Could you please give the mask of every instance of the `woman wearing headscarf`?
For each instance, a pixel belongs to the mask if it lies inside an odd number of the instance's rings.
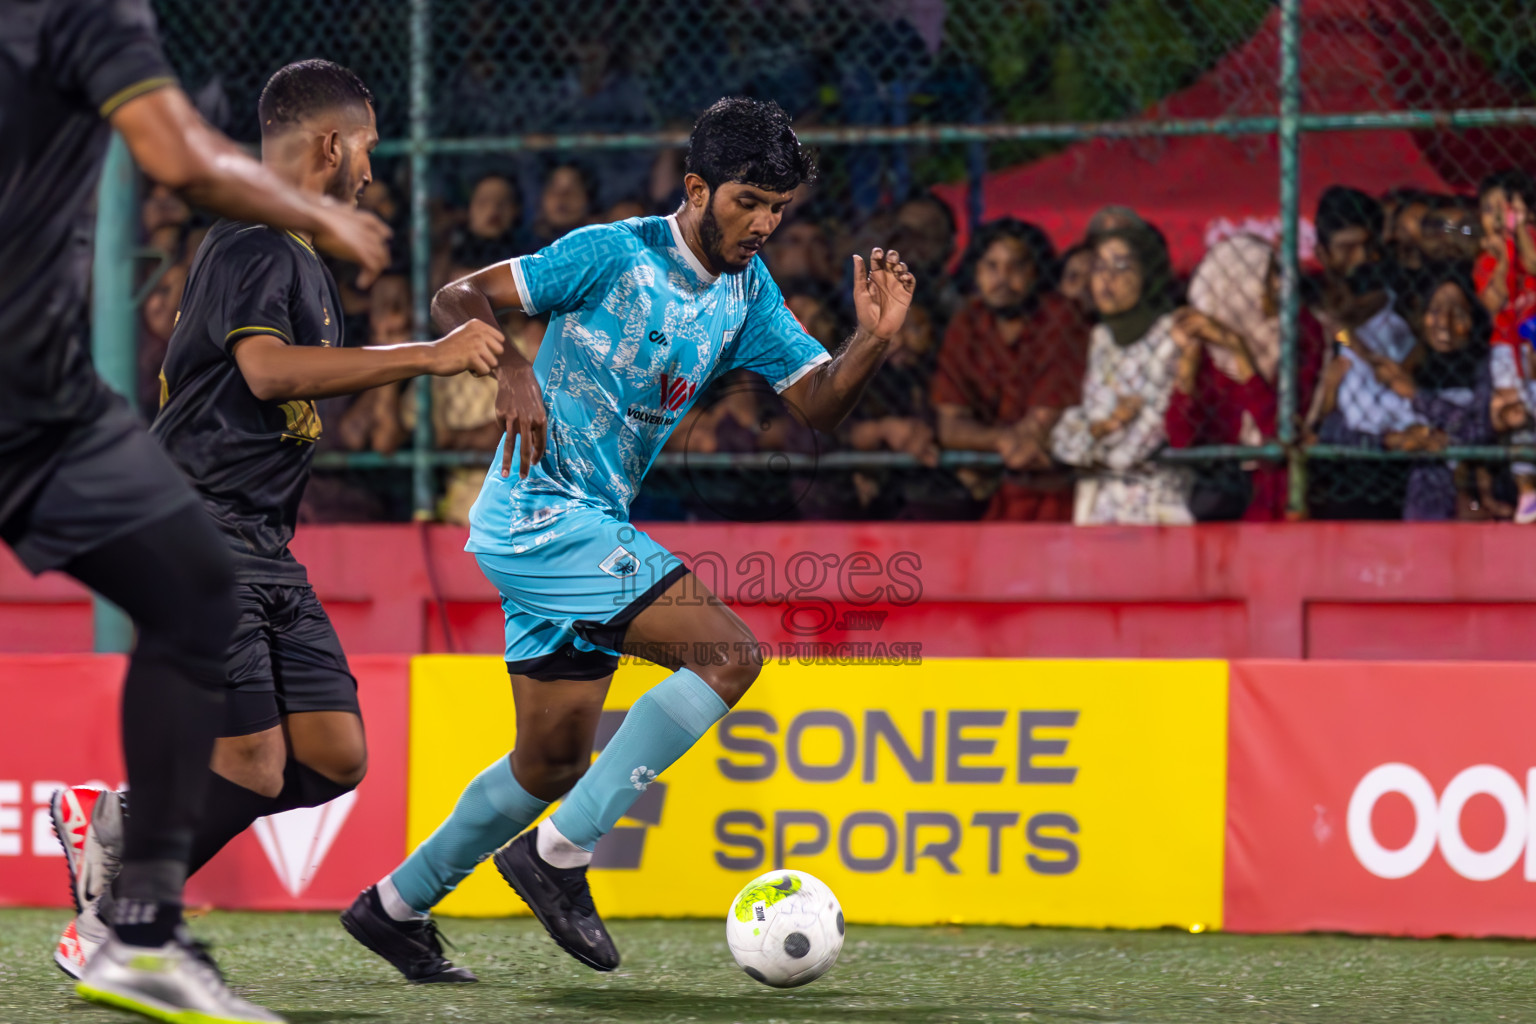
[[[1261,445],[1275,438],[1277,431],[1277,376],[1280,353],[1278,266],[1272,246],[1254,235],[1238,235],[1212,246],[1190,282],[1189,305],[1177,313],[1173,333],[1181,351],[1179,371],[1166,422],[1170,446],[1180,448],[1214,444]],[[1282,463],[1251,463],[1238,467],[1215,465],[1197,477],[1190,499],[1191,511],[1197,520],[1277,521],[1286,518],[1288,472]],[[1309,408],[1326,344],[1320,324],[1310,312],[1302,308],[1298,325],[1297,410]]]
[[[1402,366],[1393,365],[1377,372],[1383,384],[1410,403],[1421,422],[1383,437],[1387,450],[1438,451],[1452,444],[1479,444],[1492,442],[1495,431],[1490,415],[1493,393],[1490,353],[1491,323],[1465,273],[1452,269],[1428,280],[1417,330],[1419,341]],[[1441,521],[1455,518],[1486,519],[1499,504],[1492,496],[1491,478],[1477,467],[1446,462],[1416,462],[1409,476],[1403,518],[1415,521]]]
[[[1066,410],[1050,435],[1052,454],[1058,461],[1081,468],[1074,503],[1075,524],[1184,524],[1193,522],[1187,504],[1191,476],[1186,469],[1155,463],[1151,459],[1166,442],[1165,416],[1174,386],[1179,349],[1173,337],[1175,297],[1166,244],[1155,228],[1135,224],[1098,234],[1093,240],[1092,294],[1100,321],[1092,330],[1081,404]]]

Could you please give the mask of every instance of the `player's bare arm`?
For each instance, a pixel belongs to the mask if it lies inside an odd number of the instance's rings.
[[[873,249],[868,261],[854,255],[854,297],[858,326],[831,361],[821,364],[783,392],[785,397],[811,427],[827,432],[833,431],[854,408],[872,376],[878,370],[894,338],[904,322],[914,292],[915,278],[896,250]]]
[[[260,222],[313,237],[317,245],[336,256],[358,263],[364,269],[359,284],[365,287],[388,265],[390,229],[374,216],[325,196],[302,192],[252,158],[202,119],[181,89],[169,85],[126,102],[110,116],[113,127],[122,134],[136,162],[152,178],[181,192],[189,201],[233,219]]]
[[[497,420],[503,424],[507,438],[519,438],[519,477],[526,478],[532,465],[542,459],[546,443],[547,415],[542,394],[531,363],[509,342],[502,349],[496,371],[499,383],[496,404]],[[490,266],[446,285],[437,292],[432,304],[432,320],[439,329],[450,330],[475,321],[497,326],[495,311],[512,307],[525,308],[508,261]],[[510,443],[503,447],[502,477],[510,477],[513,447]]]
[[[451,376],[468,371],[479,377],[493,373],[507,345],[499,328],[472,319],[435,341],[352,348],[327,348],[291,344],[274,334],[256,334],[240,340],[232,351],[251,392],[262,400],[318,399],[353,393],[422,375]]]

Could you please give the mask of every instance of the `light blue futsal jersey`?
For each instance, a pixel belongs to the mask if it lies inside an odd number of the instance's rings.
[[[830,356],[798,323],[758,257],[741,274],[711,276],[687,246],[674,217],[653,217],[579,229],[536,253],[509,263],[527,314],[551,316],[534,368],[546,405],[548,425],[545,456],[520,480],[517,438],[503,438],[501,445],[514,444],[513,473],[503,479],[500,446],[470,514],[471,531],[468,546],[501,592],[508,619],[508,661],[521,661],[548,653],[574,638],[577,650],[590,650],[575,623],[606,623],[679,563],[628,522],[628,510],[643,478],[676,425],[712,379],[738,367],[759,373],[781,392]],[[536,643],[528,631],[538,623],[546,625]]]

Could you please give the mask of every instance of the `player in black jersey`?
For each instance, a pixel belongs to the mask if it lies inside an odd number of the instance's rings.
[[[138,628],[123,695],[123,751],[135,806],[124,837],[112,935],[77,990],[84,996],[163,1018],[270,1022],[278,1017],[233,995],[181,925],[181,899],[193,823],[206,787],[206,768],[225,702],[224,649],[237,616],[228,551],[182,475],[93,371],[88,354],[86,306],[96,186],[112,128],[118,130],[143,171],[197,203],[225,214],[310,234],[323,247],[376,273],[387,264],[387,230],[378,220],[284,182],[204,123],[177,84],[161,51],[147,0],[0,0],[0,536],[34,573],[58,568],[123,607]]]
[[[288,551],[321,425],[313,400],[375,387],[423,374],[491,373],[504,347],[501,331],[477,320],[435,342],[345,349],[337,286],[304,233],[224,219],[210,229],[191,267],[162,372],[162,406],[150,431],[190,480],[232,554],[240,616],[225,657],[229,699],[207,776],[207,789],[187,868],[192,874],[258,817],[327,802],[353,789],[365,775],[366,750],[355,682],[333,628],[308,582],[306,570]],[[325,60],[307,60],[279,69],[259,98],[263,163],[279,177],[306,192],[353,203],[371,179],[369,152],[378,140],[370,91],[351,71]],[[67,932],[56,960],[67,972],[87,971],[94,957],[100,907],[86,904]],[[112,838],[92,833],[99,851],[111,861]]]

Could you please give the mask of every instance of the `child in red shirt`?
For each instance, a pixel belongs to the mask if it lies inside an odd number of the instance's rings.
[[[1526,382],[1533,376],[1527,355],[1531,352],[1520,337],[1520,324],[1536,314],[1536,232],[1529,221],[1532,208],[1536,206],[1536,183],[1522,171],[1511,170],[1492,175],[1479,184],[1479,194],[1484,250],[1474,263],[1474,279],[1480,299],[1492,318],[1491,361],[1495,404],[1523,403],[1528,411],[1536,414],[1536,389]],[[1518,463],[1512,466],[1520,494],[1516,523],[1536,523],[1536,466]]]

